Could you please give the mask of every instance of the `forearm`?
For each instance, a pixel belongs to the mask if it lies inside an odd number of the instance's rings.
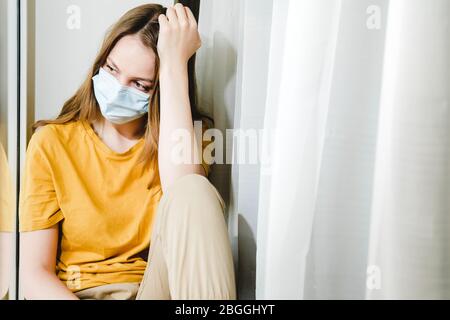
[[[163,65],[162,63],[160,73],[160,125],[159,148],[159,166],[161,182],[163,190],[167,188],[177,179],[187,174],[197,173],[198,174],[204,174],[199,161],[194,161],[194,154],[200,150],[194,137],[194,131],[189,98],[189,90],[187,64],[183,63],[172,63]],[[181,136],[175,133],[179,130],[190,139],[190,144],[186,145],[188,149],[183,151],[190,155],[190,159],[189,163],[177,163],[172,157],[172,152],[180,142],[172,138]]]
[[[49,271],[44,269],[33,271],[25,271],[22,281],[22,287],[25,299],[28,300],[79,300],[77,296],[68,289],[55,273]]]

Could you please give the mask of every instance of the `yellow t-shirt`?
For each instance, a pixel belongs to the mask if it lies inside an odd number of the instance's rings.
[[[0,232],[8,233],[12,233],[14,231],[15,213],[14,209],[15,207],[15,199],[12,184],[10,171],[7,158],[2,144],[0,142]]]
[[[80,120],[61,125],[47,125],[33,135],[29,143],[19,205],[20,231],[25,232],[45,229],[61,222],[60,247],[56,270],[59,277],[73,292],[105,284],[127,282],[141,282],[147,264],[146,260],[151,237],[151,228],[162,193],[160,182],[155,184],[150,190],[146,187],[156,171],[137,162],[145,142],[143,138],[125,153],[117,153],[104,144],[87,121]],[[206,173],[210,169],[203,163]]]

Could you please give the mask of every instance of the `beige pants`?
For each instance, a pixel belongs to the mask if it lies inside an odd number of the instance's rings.
[[[193,174],[182,177],[177,181],[164,193],[158,206],[156,218],[152,232],[152,236],[148,260],[148,266],[141,283],[125,283],[113,284],[82,290],[75,294],[81,299],[114,299],[123,300],[127,299],[148,300],[185,300],[189,299],[230,300],[236,299],[235,277],[232,256],[224,214],[225,205],[220,195],[214,186],[203,176]]]

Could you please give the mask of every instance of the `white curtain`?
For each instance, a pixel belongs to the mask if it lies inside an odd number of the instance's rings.
[[[269,154],[270,165],[261,166],[256,297],[264,299],[450,299],[450,134],[450,0],[274,0],[268,92],[265,122],[266,136],[263,154]]]

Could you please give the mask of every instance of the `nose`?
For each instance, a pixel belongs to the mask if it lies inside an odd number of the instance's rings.
[[[123,86],[128,86],[129,84],[129,82],[126,76],[122,76],[120,75],[116,77],[119,83]]]

